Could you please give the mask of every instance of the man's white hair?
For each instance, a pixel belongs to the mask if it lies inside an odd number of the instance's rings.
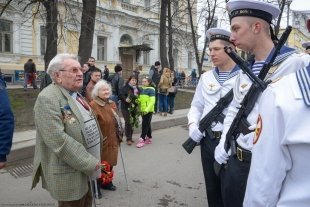
[[[57,54],[50,62],[47,69],[47,73],[49,74],[53,81],[54,79],[54,73],[64,69],[64,62],[66,59],[70,59],[77,60],[78,62],[78,57],[75,55],[64,53],[60,53],[62,54]]]

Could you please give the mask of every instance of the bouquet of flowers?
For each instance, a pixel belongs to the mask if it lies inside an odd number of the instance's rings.
[[[128,99],[132,100],[130,102],[130,107],[128,108],[129,112],[129,118],[131,126],[138,128],[139,122],[139,113],[140,115],[139,110],[139,103],[138,96],[136,96],[133,94],[129,94]]]
[[[101,179],[103,185],[106,184],[108,184],[112,182],[114,174],[114,172],[111,168],[110,164],[106,161],[102,161],[101,164],[101,175],[100,179]]]

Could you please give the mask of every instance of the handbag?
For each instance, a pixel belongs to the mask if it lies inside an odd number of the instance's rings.
[[[168,89],[166,89],[160,88],[159,91],[159,93],[166,94],[168,91]]]
[[[177,90],[176,86],[171,86],[168,90],[169,93],[176,93],[177,91]]]

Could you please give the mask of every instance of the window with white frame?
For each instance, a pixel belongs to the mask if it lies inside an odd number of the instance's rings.
[[[0,20],[0,52],[3,53],[12,53],[12,42],[13,38],[12,29],[12,22],[5,20]]]
[[[148,65],[150,64],[150,51],[143,51],[143,64]],[[149,48],[151,46],[147,44],[146,44]]]
[[[150,6],[151,0],[145,0],[144,3],[144,5],[145,9],[149,10],[150,8]]]
[[[107,38],[102,36],[98,36],[97,41],[97,60],[102,61],[106,60],[107,58]]]
[[[192,52],[188,52],[188,69],[192,69],[192,59],[193,57]]]
[[[46,27],[44,26],[40,26],[40,51],[41,55],[45,55],[46,51],[47,39]]]
[[[173,49],[173,53],[174,65],[175,68],[178,68],[178,49],[174,48],[176,49]]]

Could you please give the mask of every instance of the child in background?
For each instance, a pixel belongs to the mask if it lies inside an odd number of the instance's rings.
[[[136,147],[140,148],[144,146],[146,144],[150,144],[152,143],[152,139],[151,122],[155,104],[155,89],[151,84],[152,80],[146,77],[145,76],[142,80],[142,88],[139,98],[140,108],[140,112],[142,116],[142,130],[141,135],[137,144]]]

